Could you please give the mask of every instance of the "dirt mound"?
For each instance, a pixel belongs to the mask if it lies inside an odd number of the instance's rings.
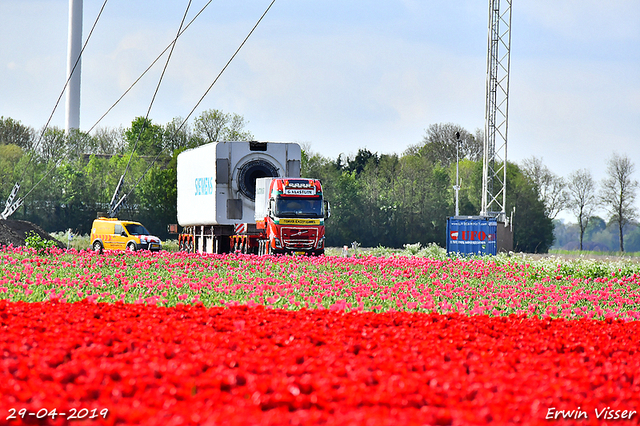
[[[30,231],[32,231],[39,235],[43,240],[54,240],[59,248],[64,248],[63,244],[52,237],[45,231],[37,225],[28,221],[16,220],[0,220],[0,246],[6,245],[7,246],[11,244],[15,247],[25,245],[25,239],[30,235]]]

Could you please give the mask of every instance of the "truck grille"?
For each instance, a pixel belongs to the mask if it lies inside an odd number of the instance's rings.
[[[315,247],[318,236],[318,229],[309,227],[286,227],[282,229],[282,239],[285,249],[311,249]]]

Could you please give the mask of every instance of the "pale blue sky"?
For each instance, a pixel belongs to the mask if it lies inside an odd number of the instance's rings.
[[[243,115],[256,139],[308,143],[315,152],[334,158],[340,153],[355,154],[360,147],[381,153],[402,152],[407,146],[420,142],[429,124],[453,122],[471,131],[484,126],[488,1],[365,0],[277,0],[264,21],[195,113],[214,108]],[[509,140],[509,160],[518,162],[535,154],[559,176],[580,168],[589,168],[597,179],[604,177],[605,161],[614,151],[631,156],[640,172],[640,5],[637,0],[539,0],[534,2],[515,0],[513,8]],[[65,81],[68,16],[68,0],[3,0],[0,4],[0,114],[37,128],[46,122]],[[82,71],[81,128],[88,129],[172,40],[188,1],[110,0],[85,52]],[[270,0],[224,1],[214,1],[178,42],[174,55],[150,116],[160,124],[188,114],[265,9]],[[100,126],[128,126],[133,118],[145,114],[162,68],[163,61],[101,122]],[[95,0],[84,3],[84,38],[88,33],[103,1]],[[64,127],[64,102],[52,120],[54,125]],[[189,17],[194,15],[207,1],[193,0]]]

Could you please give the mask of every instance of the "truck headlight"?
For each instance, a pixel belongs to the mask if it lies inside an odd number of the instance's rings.
[[[282,248],[281,242],[280,242],[279,238],[275,237],[274,236],[274,241],[276,249],[277,248]]]

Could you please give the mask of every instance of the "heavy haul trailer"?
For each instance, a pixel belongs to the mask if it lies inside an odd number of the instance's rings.
[[[179,246],[182,251],[206,253],[223,253],[236,250],[256,253],[269,251],[266,247],[267,240],[273,244],[273,252],[294,250],[277,247],[275,240],[268,235],[269,228],[262,223],[269,223],[264,216],[256,222],[256,192],[261,206],[260,215],[267,209],[263,193],[270,190],[262,186],[257,188],[256,183],[261,178],[270,178],[276,181],[288,179],[292,182],[300,176],[301,149],[299,145],[294,143],[258,142],[239,142],[216,142],[182,152],[177,158],[177,219],[183,230],[179,237]],[[324,219],[315,218],[313,224],[322,227],[322,237],[324,242]],[[283,219],[303,219],[308,222],[312,217],[291,217]],[[316,190],[316,198],[322,199],[322,192]],[[312,250],[295,250],[310,252],[319,248],[315,244]]]

